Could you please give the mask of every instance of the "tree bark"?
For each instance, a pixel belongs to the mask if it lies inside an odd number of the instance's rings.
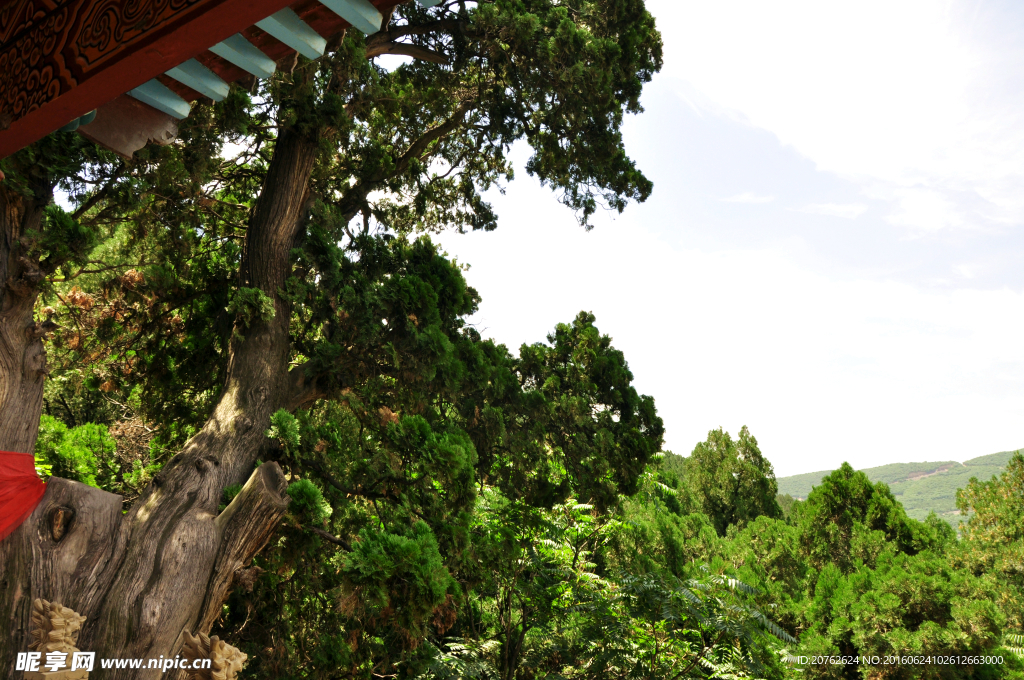
[[[34,514],[0,544],[0,627],[12,632],[0,638],[0,678],[14,678],[16,652],[28,651],[30,605],[36,597],[59,603],[87,617],[79,636],[79,648],[97,653],[97,659],[173,657],[181,648],[183,631],[208,634],[235,582],[237,572],[262,548],[279,523],[287,507],[286,480],[276,462],[252,468],[265,445],[270,416],[279,409],[293,410],[322,396],[314,381],[309,385],[301,368],[288,371],[290,307],[278,294],[290,272],[290,252],[310,206],[308,183],[316,159],[317,141],[286,129],[280,135],[246,234],[239,283],[243,288],[257,288],[274,301],[273,319],[236,319],[236,334],[229,347],[227,378],[220,398],[205,426],[161,471],[127,515],[121,513],[121,497],[76,482],[53,478]],[[53,325],[33,321],[33,310],[45,273],[30,253],[26,234],[41,227],[46,206],[52,201],[52,187],[36,186],[28,199],[0,183],[0,450],[33,453],[41,414],[46,360],[42,337]],[[376,45],[408,35],[457,28],[458,23],[436,22],[421,28],[398,27],[377,38],[368,53],[401,52],[445,64],[448,57],[413,45]],[[431,143],[461,124],[470,105],[466,103],[445,123],[427,133],[398,160],[401,171]],[[160,670],[103,669],[97,664],[92,679],[160,678]],[[217,509],[225,487],[248,480],[243,490],[222,513]],[[362,196],[374,186],[358,187]]]
[[[273,533],[286,509],[285,478],[275,462],[252,468],[265,444],[271,414],[293,402],[302,382],[288,373],[290,306],[276,294],[289,274],[289,253],[308,210],[308,183],[317,150],[316,141],[286,131],[281,134],[246,235],[240,286],[259,289],[275,302],[273,319],[236,320],[236,334],[230,345],[226,383],[214,411],[202,430],[164,467],[126,516],[119,513],[120,497],[74,482],[52,479],[43,501],[26,523],[0,545],[0,615],[8,617],[13,637],[0,643],[0,676],[14,677],[14,653],[27,650],[28,614],[34,597],[60,602],[87,617],[78,640],[81,650],[97,652],[97,658],[172,658],[181,648],[183,631],[208,633],[233,585],[235,572],[251,560]],[[42,378],[37,359],[21,359],[23,378],[12,379],[14,362],[7,355],[40,356],[24,348],[42,346],[37,337],[7,349],[0,370],[0,405],[27,398],[17,410],[19,421],[0,428],[0,442],[19,451],[32,451],[41,410]],[[0,319],[0,342],[31,337],[31,303]],[[160,670],[97,669],[93,678],[160,678]],[[250,481],[226,510],[217,514],[225,486]]]
[[[33,263],[26,250],[26,233],[41,229],[44,209],[53,198],[49,187],[35,187],[36,197],[25,197],[0,183],[0,415],[0,450],[33,453],[38,430],[46,368],[46,357],[42,337],[46,329],[43,324],[36,324],[33,319],[33,310],[38,294],[38,284],[45,278],[37,263]]]
[[[121,512],[122,497],[72,481],[52,477],[44,498],[28,520],[0,544],[0,626],[11,633],[0,637],[0,659],[5,664],[3,677],[14,678],[16,652],[27,651],[31,632],[29,625],[32,601],[37,598],[58,602],[87,617],[78,642],[83,651],[97,651],[97,658],[154,658],[174,655],[180,648],[182,630],[209,632],[232,587],[237,570],[253,558],[271,536],[287,507],[284,475],[273,461],[257,468],[235,500],[206,526],[184,525],[158,536],[139,532],[137,542],[149,547],[157,559],[148,581],[153,593],[130,602],[110,601],[113,576],[133,566],[125,557],[132,547],[125,540],[130,525]],[[162,563],[194,557],[206,565],[210,544],[214,565],[202,582],[176,578],[173,566],[163,571]],[[131,637],[117,647],[101,618],[107,612],[119,612],[123,628],[149,634],[147,648]],[[159,677],[159,670],[103,670],[97,666],[92,677]],[[138,610],[148,614],[161,594],[169,597],[162,626],[152,626],[152,619],[139,619]],[[187,602],[201,598],[200,612],[190,612]],[[166,648],[156,648],[152,645],[169,638]]]

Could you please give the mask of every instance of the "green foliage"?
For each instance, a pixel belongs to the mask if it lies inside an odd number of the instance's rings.
[[[36,458],[49,465],[52,475],[75,480],[95,487],[108,486],[114,474],[113,465],[116,444],[108,434],[105,426],[88,423],[71,429],[51,416],[42,415],[40,425],[40,431],[35,450]]]
[[[708,517],[702,513],[680,514],[666,510],[665,505],[657,502],[643,502],[638,498],[626,503],[625,512],[629,520],[609,542],[613,552],[608,558],[623,570],[636,573],[648,573],[664,571],[681,578],[687,575],[692,565],[708,561],[722,553],[722,543]]]
[[[8,184],[42,194],[62,179],[80,210],[75,222],[97,238],[92,258],[103,266],[74,268],[40,305],[52,305],[58,325],[51,354],[55,378],[80,369],[81,383],[123,404],[141,387],[136,415],[157,428],[154,441],[161,449],[179,447],[201,427],[223,385],[229,342],[278,313],[289,314],[294,360],[327,387],[331,398],[387,365],[384,380],[439,370],[445,380],[444,363],[420,362],[425,352],[449,353],[453,323],[478,301],[467,285],[457,294],[452,265],[413,235],[443,229],[494,229],[497,219],[482,193],[513,176],[506,152],[521,140],[535,149],[527,169],[552,187],[585,223],[602,203],[621,212],[630,200],[646,200],[652,186],[624,152],[621,129],[626,114],[640,112],[640,91],[661,66],[661,38],[642,1],[562,3],[552,0],[526,2],[444,4],[429,10],[407,3],[397,7],[390,24],[417,48],[445,54],[447,64],[417,61],[386,70],[365,59],[368,38],[352,31],[321,60],[301,63],[257,84],[253,93],[234,85],[224,102],[195,105],[173,145],[145,147],[128,162],[96,149],[77,135],[56,134],[3,162]],[[287,284],[275,291],[254,289],[239,277],[247,225],[277,143],[291,132],[316,142],[315,168],[308,184],[309,209],[290,248],[293,256]],[[81,243],[61,215],[55,213],[53,245]],[[113,426],[120,415],[108,411],[81,419]],[[90,297],[78,305],[66,295],[76,285]],[[445,289],[453,298],[430,300],[430,291]],[[61,265],[78,263],[70,253],[60,253]],[[237,156],[224,158],[227,143]]]
[[[529,426],[517,432],[508,430],[477,443],[493,462],[490,470],[507,494],[522,493],[534,504],[547,505],[564,501],[571,494],[596,504],[602,510],[616,505],[618,493],[633,494],[645,466],[661,448],[664,428],[651,397],[638,394],[631,384],[633,377],[621,352],[611,347],[611,339],[597,331],[593,314],[581,312],[572,324],[560,324],[548,339],[550,345],[536,344],[520,348],[520,361],[512,363],[521,387],[507,386],[501,395],[510,401],[503,411],[529,421]],[[504,445],[516,454],[501,460],[489,452]]]
[[[237,318],[242,327],[247,328],[251,327],[256,320],[265,322],[269,321],[275,316],[275,311],[273,299],[260,289],[254,288],[241,287],[232,292],[227,310],[230,314]]]
[[[227,507],[242,490],[243,486],[239,484],[229,485],[224,488],[222,499],[221,510]]]
[[[307,479],[301,479],[290,484],[285,491],[291,499],[289,507],[290,512],[314,524],[320,524],[332,514],[332,509],[325,499],[321,491],[314,483]]]
[[[1004,637],[1004,649],[1021,661],[1024,662],[1024,635],[1020,634],[1007,633]]]
[[[782,512],[776,497],[778,492],[772,465],[762,456],[755,439],[744,425],[736,442],[720,428],[709,432],[707,441],[697,444],[685,465],[686,482],[701,511],[711,518],[718,535],[724,535],[731,524],[741,528],[759,516],[782,517]]]
[[[599,651],[588,668],[574,677],[668,678],[678,675],[699,674],[717,675],[729,672],[741,676],[761,676],[778,665],[775,656],[770,651],[778,642],[795,643],[795,639],[751,604],[751,598],[757,591],[739,580],[713,573],[704,565],[699,577],[682,580],[654,575],[623,577],[617,585],[609,611],[595,621],[601,628],[590,633],[593,639],[599,640]]]
[[[862,469],[871,482],[882,482],[888,485],[893,495],[903,505],[909,517],[922,521],[926,519],[930,512],[934,512],[955,527],[960,520],[956,502],[957,489],[966,487],[972,477],[988,478],[1003,471],[1014,452],[1010,451],[983,456],[960,463],[953,461],[917,463],[900,463]],[[823,471],[779,478],[778,482],[780,492],[798,498],[806,498],[813,487],[833,471]]]
[[[736,567],[738,576],[748,582],[756,585],[764,591],[767,596],[760,601],[764,604],[770,603],[780,609],[775,614],[779,622],[793,630],[800,628],[799,603],[803,599],[805,587],[812,575],[812,571],[800,542],[800,533],[797,528],[780,520],[763,516],[746,526],[724,549],[728,554],[730,562]]]
[[[1001,586],[1000,600],[1005,603],[1004,608],[1010,616],[1011,626],[1018,629],[1024,627],[1024,526],[1024,453],[1018,452],[1010,460],[1002,474],[987,481],[971,480],[967,487],[958,492],[957,502],[963,514],[971,513],[969,519],[961,525],[963,549],[958,561],[974,572],[990,574]]]
[[[0,163],[15,190],[45,200],[60,177],[79,207],[74,216],[52,209],[30,247],[49,272],[64,272],[46,288],[37,313],[61,324],[49,347],[53,370],[37,456],[49,466],[121,493],[148,483],[166,451],[176,450],[204,424],[223,387],[232,346],[270,320],[286,322],[292,378],[316,393],[298,409],[279,411],[258,427],[268,436],[258,458],[280,464],[289,480],[289,516],[256,560],[252,588],[235,588],[215,632],[249,654],[248,678],[480,677],[504,680],[782,676],[781,651],[861,653],[889,649],[985,651],[1005,643],[1004,629],[1020,630],[1019,532],[1015,530],[1017,475],[970,486],[963,503],[973,514],[961,541],[936,516],[915,523],[890,489],[846,468],[829,475],[804,503],[780,503],[773,469],[745,427],[735,440],[719,428],[686,459],[660,452],[665,430],[651,397],[637,393],[626,359],[587,311],[517,353],[483,338],[467,320],[482,302],[459,268],[423,232],[496,228],[498,219],[482,195],[513,177],[507,151],[519,141],[533,149],[526,169],[552,188],[586,226],[600,204],[620,211],[653,189],[622,148],[624,115],[639,112],[641,90],[661,65],[661,38],[641,0],[499,0],[396,8],[390,26],[416,47],[443,55],[447,64],[419,60],[386,70],[364,59],[375,38],[351,30],[326,58],[281,70],[250,93],[235,86],[225,102],[195,105],[174,144],[148,147],[126,162],[61,132]],[[273,156],[289,138],[313,141],[316,155],[288,256],[285,284],[278,290],[258,290],[242,277],[249,223]],[[146,430],[129,455],[127,423]]]
[[[833,677],[840,666],[786,667],[779,658],[786,655],[1004,655],[1004,667],[976,668],[890,667],[885,677],[986,677],[1018,671],[1013,623],[1019,617],[1012,573],[985,566],[1006,563],[1022,540],[1014,528],[1018,461],[1001,478],[976,483],[961,495],[973,513],[962,540],[935,514],[922,524],[908,518],[883,484],[873,484],[844,465],[794,510],[793,523],[763,514],[719,536],[710,517],[689,507],[688,466],[671,456],[652,458],[636,482],[636,493],[608,509],[571,498],[547,508],[475,480],[481,463],[470,435],[439,414],[407,415],[371,409],[353,395],[347,402],[273,418],[284,464],[308,465],[314,476],[289,485],[290,515],[300,524],[351,537],[346,548],[293,524],[257,562],[265,570],[251,596],[235,593],[227,608],[226,632],[255,614],[276,622],[272,632],[288,642],[249,667],[257,677],[300,666],[313,673],[383,663],[422,678],[673,678],[681,672],[699,677],[787,677],[798,669],[809,677]],[[43,427],[42,443],[62,442],[68,430],[52,420]],[[266,644],[242,633],[239,645]],[[987,550],[1004,562],[981,561]],[[225,489],[226,503],[238,491]]]
[[[1018,451],[1009,461],[1004,472],[1000,476],[984,482],[973,478],[967,487],[958,491],[957,502],[962,513],[974,512],[963,528],[964,538],[970,542],[992,548],[1008,546],[1024,540],[1024,453]]]
[[[829,564],[819,574],[808,619],[811,623],[808,639],[819,654],[830,648],[856,650],[856,654],[879,655],[906,654],[910,655],[979,654],[992,649],[998,642],[1005,619],[993,600],[995,593],[967,572],[951,570],[945,559],[929,553],[913,556],[887,551],[878,560],[875,569],[863,567],[846,576]]]
[[[123,474],[124,486],[133,491],[136,496],[138,491],[146,487],[163,466],[159,463],[152,463],[147,465],[138,460],[133,460],[131,469]]]
[[[801,502],[788,494],[779,493],[776,497],[783,518],[785,518],[788,522],[796,510],[796,506]]]
[[[828,564],[836,565],[844,574],[850,572],[858,561],[871,563],[882,545],[893,543],[898,551],[916,552],[914,528],[902,507],[883,483],[872,484],[864,473],[855,471],[845,462],[841,468],[824,479],[800,506],[797,521],[801,531],[801,542],[815,568],[821,568]]]
[[[339,603],[353,618],[374,620],[377,625],[385,622],[395,627],[404,638],[411,641],[425,636],[427,623],[431,614],[444,603],[449,592],[456,592],[458,586],[449,573],[440,554],[437,540],[427,524],[418,522],[399,534],[367,528],[361,531],[351,553],[346,556],[341,567],[347,594]]]
[[[288,411],[280,409],[271,416],[271,428],[266,432],[266,436],[277,441],[283,449],[286,455],[299,450],[301,442],[300,427],[298,420]]]
[[[40,231],[30,231],[25,233],[30,245],[30,256],[38,258],[44,271],[54,271],[60,268],[66,277],[75,265],[82,265],[99,242],[99,235],[95,229],[83,225],[59,206],[51,204],[45,208],[44,223]]]

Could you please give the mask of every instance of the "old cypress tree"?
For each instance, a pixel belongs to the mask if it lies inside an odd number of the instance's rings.
[[[461,556],[468,544],[470,502],[481,482],[517,490],[530,503],[545,507],[574,495],[603,505],[632,486],[647,459],[660,447],[661,427],[649,398],[637,396],[624,363],[583,316],[551,345],[516,356],[481,339],[463,320],[478,302],[456,266],[414,233],[444,228],[493,230],[498,224],[480,192],[513,176],[505,154],[520,139],[534,150],[526,169],[547,183],[584,224],[601,203],[618,210],[649,195],[652,186],[626,156],[619,133],[624,114],[638,112],[641,87],[661,65],[660,37],[641,0],[500,0],[484,3],[446,2],[430,10],[403,4],[377,36],[348,35],[319,63],[302,62],[252,91],[235,88],[225,103],[196,106],[177,143],[120,160],[67,133],[57,133],[3,161],[0,202],[0,450],[34,451],[49,368],[67,384],[94,388],[77,402],[55,392],[68,410],[128,409],[155,426],[170,457],[123,513],[121,496],[55,477],[37,513],[0,546],[0,617],[14,635],[0,637],[0,664],[13,674],[15,652],[26,649],[30,605],[35,596],[58,601],[89,617],[79,644],[103,657],[154,657],[178,653],[183,631],[209,632],[230,592],[252,581],[245,567],[287,516],[295,528],[339,547],[351,611],[412,648],[427,619],[449,617],[453,567],[440,554]],[[354,501],[351,513],[327,526],[321,488]],[[409,54],[417,59],[387,71],[373,61],[384,53]],[[160,672],[123,669],[101,672],[104,677],[155,677]],[[66,212],[52,201],[56,190],[69,192],[76,208]],[[377,595],[401,591],[398,609]],[[118,485],[146,479],[119,471]],[[43,343],[54,339],[50,368]]]

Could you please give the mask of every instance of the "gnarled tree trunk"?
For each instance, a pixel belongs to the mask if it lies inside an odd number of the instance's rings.
[[[120,512],[121,497],[75,482],[52,478],[42,502],[29,519],[0,546],[0,629],[11,629],[13,636],[0,636],[0,673],[13,678],[16,652],[28,650],[30,604],[35,597],[58,602],[87,617],[78,640],[81,650],[97,652],[97,658],[153,658],[176,655],[181,648],[183,631],[208,633],[233,585],[235,574],[268,540],[286,510],[285,478],[275,462],[252,468],[265,444],[271,414],[302,401],[307,388],[288,371],[290,307],[277,294],[288,274],[290,251],[307,209],[307,185],[316,152],[315,142],[285,131],[278,141],[262,192],[251,217],[243,254],[241,286],[259,289],[274,301],[275,315],[269,320],[254,318],[239,326],[231,343],[226,383],[215,410],[201,431],[164,467],[127,515]],[[4,250],[0,281],[6,281],[0,327],[0,449],[32,452],[40,416],[45,357],[39,335],[44,330],[31,319],[36,285],[31,263],[21,263],[13,243],[38,220],[44,206],[4,197]],[[158,678],[160,670],[101,670],[97,662],[94,678]],[[225,511],[217,513],[224,487],[249,481]]]
[[[38,294],[38,286],[45,277],[37,263],[33,262],[26,251],[26,233],[39,231],[46,205],[52,200],[52,191],[45,187],[35,187],[36,197],[25,197],[0,183],[0,451],[33,452],[41,411],[45,370],[45,352],[42,340],[46,327],[33,321],[33,310]]]

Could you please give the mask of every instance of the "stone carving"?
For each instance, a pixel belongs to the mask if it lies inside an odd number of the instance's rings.
[[[31,639],[29,650],[42,653],[43,665],[48,659],[48,655],[54,654],[59,658],[63,654],[63,663],[55,670],[26,671],[24,675],[25,680],[84,680],[89,677],[85,669],[71,670],[73,654],[80,651],[76,646],[81,626],[87,618],[60,604],[40,599],[34,599],[31,615]]]
[[[191,635],[188,631],[184,631],[184,642],[181,655],[191,663],[181,665],[190,667],[184,669],[189,677],[195,680],[234,680],[247,658],[246,654],[215,636],[209,637],[201,633],[197,636]],[[208,668],[191,668],[196,659],[210,659],[211,663]]]

